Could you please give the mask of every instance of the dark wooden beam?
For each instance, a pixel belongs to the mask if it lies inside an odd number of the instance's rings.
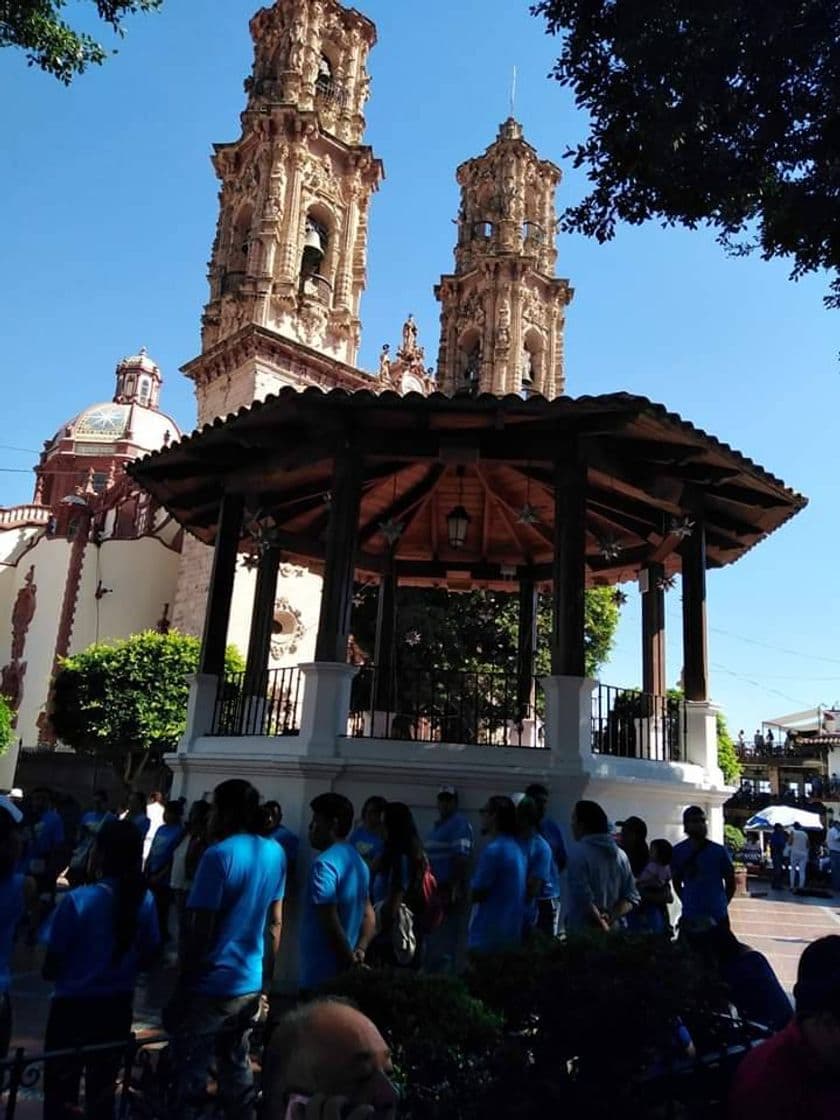
[[[555,480],[555,548],[553,568],[553,608],[551,654],[552,675],[585,677],[585,588],[586,584],[585,525],[587,472],[585,464],[577,460],[574,447],[569,449],[573,455],[557,459]]]
[[[224,671],[227,636],[241,528],[244,502],[240,495],[226,494],[222,502],[206,611],[199,666],[199,673],[222,676]]]
[[[353,585],[354,563],[362,486],[362,461],[361,448],[351,440],[336,454],[331,491],[331,502],[327,535],[323,585],[315,657],[316,662],[346,662]]]
[[[697,518],[692,535],[681,544],[682,573],[683,657],[683,677],[685,698],[691,701],[704,701],[708,699],[708,673],[706,595],[706,546],[703,522]]]
[[[280,548],[275,545],[263,549],[259,560],[252,612],[244,682],[244,693],[246,697],[266,697],[266,681],[273,629],[277,579],[281,553]]]
[[[517,653],[517,714],[519,719],[533,718],[534,684],[534,675],[537,638],[537,590],[533,574],[519,574],[519,607]]]
[[[667,690],[665,654],[665,592],[663,582],[665,575],[665,569],[661,563],[654,562],[647,565],[642,574],[646,587],[642,594],[642,668],[643,692],[663,697]]]

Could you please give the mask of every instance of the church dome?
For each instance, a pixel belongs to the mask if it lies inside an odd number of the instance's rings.
[[[90,405],[65,424],[46,445],[47,454],[54,450],[70,451],[69,443],[75,445],[102,445],[129,444],[127,448],[120,448],[120,454],[140,454],[158,449],[181,437],[180,429],[172,418],[159,410],[158,405],[162,377],[160,369],[143,346],[137,354],[125,357],[115,366],[116,386],[113,400]],[[94,451],[79,450],[81,454],[90,454]]]

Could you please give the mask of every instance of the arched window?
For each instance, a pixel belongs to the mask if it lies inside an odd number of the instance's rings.
[[[521,387],[520,395],[526,398],[536,392],[542,391],[543,382],[544,339],[538,330],[531,328],[526,332],[520,357],[518,373]]]
[[[318,72],[315,83],[316,93],[323,96],[330,97],[334,94],[335,85],[334,87],[333,66],[331,61],[327,54],[322,53],[319,60],[318,68]]]
[[[480,221],[474,222],[472,228],[473,238],[483,240],[488,240],[492,237],[494,228],[492,222],[484,220]]]
[[[151,379],[146,376],[140,377],[138,388],[138,400],[141,405],[148,406],[151,395]]]
[[[322,207],[315,207],[307,214],[304,241],[300,265],[300,293],[329,303],[332,289],[330,276],[333,265],[332,258],[331,217]]]
[[[253,212],[251,204],[245,204],[239,210],[233,225],[228,256],[227,274],[244,278],[247,271]]]
[[[537,223],[529,220],[524,222],[522,229],[522,237],[526,247],[530,244],[533,247],[540,247],[545,241],[545,233],[542,227]]]
[[[480,379],[481,357],[481,342],[480,335],[477,329],[472,329],[465,332],[461,337],[458,347],[458,381],[455,387],[456,393],[463,395],[475,395],[478,391]]]

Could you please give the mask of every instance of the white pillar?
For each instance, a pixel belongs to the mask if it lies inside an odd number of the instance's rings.
[[[545,698],[545,744],[551,751],[551,767],[557,767],[587,770],[591,756],[591,699],[593,690],[597,682],[593,679],[567,676],[547,676],[539,679]]]
[[[709,701],[686,701],[685,746],[683,753],[686,762],[701,766],[706,773],[707,780],[711,785],[719,787],[724,785],[723,776],[718,764],[717,747],[717,714],[719,709]]]
[[[301,716],[300,742],[306,755],[336,756],[337,752],[337,737],[346,735],[350,708],[350,697],[352,681],[358,671],[358,667],[344,663],[326,662],[316,662],[299,666],[304,678],[303,698]]]
[[[186,729],[179,744],[179,753],[189,752],[196,740],[211,733],[218,691],[219,680],[215,675],[196,673],[191,677],[187,711]]]
[[[19,748],[20,742],[16,736],[11,742],[6,752],[0,756],[0,790],[7,790],[14,787],[14,779],[19,753]]]

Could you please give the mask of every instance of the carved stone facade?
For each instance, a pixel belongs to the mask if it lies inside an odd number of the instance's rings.
[[[511,117],[501,126],[497,139],[482,156],[463,163],[456,172],[461,192],[454,274],[443,276],[434,292],[441,303],[441,336],[438,363],[439,388],[447,394],[487,392],[497,394],[538,392],[549,398],[562,394],[565,388],[564,349],[565,309],[573,294],[567,280],[555,277],[556,190],[562,174],[552,162],[542,160],[524,139],[520,124]]]
[[[245,84],[249,102],[242,116],[242,136],[234,143],[216,144],[213,162],[221,183],[219,220],[209,268],[210,298],[203,316],[202,347],[204,354],[253,323],[351,366],[355,363],[360,341],[359,303],[365,285],[369,202],[383,175],[382,164],[363,142],[365,123],[363,111],[368,92],[367,56],[377,37],[372,22],[333,0],[285,0],[258,12],[250,24],[255,46],[253,71]]]

